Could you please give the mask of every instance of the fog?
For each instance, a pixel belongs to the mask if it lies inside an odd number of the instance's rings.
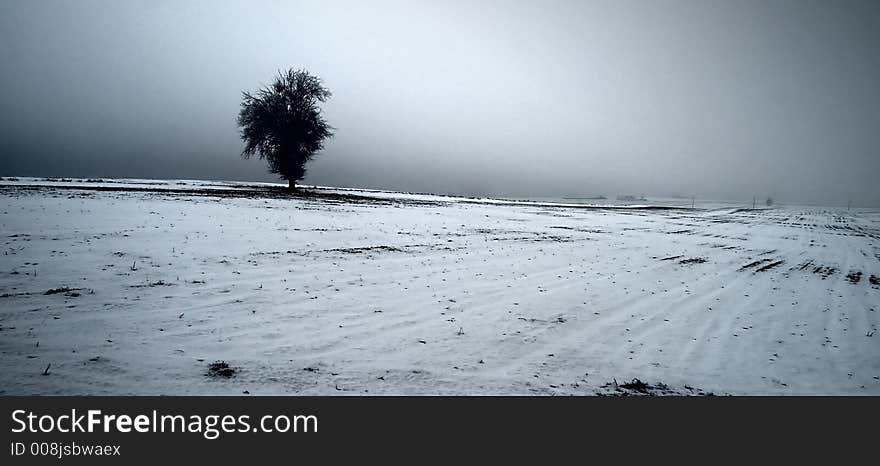
[[[240,159],[242,146],[235,123],[242,92],[269,83],[279,68],[304,68],[321,77],[334,95],[323,109],[337,133],[310,165],[305,183],[429,192],[511,196],[672,195],[717,199],[775,198],[779,201],[880,206],[880,22],[879,2],[745,1],[489,1],[166,2],[150,1],[2,1],[0,12],[0,175],[275,180],[262,161]]]

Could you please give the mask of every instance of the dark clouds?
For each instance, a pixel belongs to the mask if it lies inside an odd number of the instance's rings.
[[[234,122],[241,91],[268,82],[279,67],[305,67],[322,77],[335,94],[324,110],[338,134],[310,167],[309,183],[427,191],[536,196],[645,193],[740,199],[768,195],[790,201],[880,204],[875,179],[880,170],[880,6],[875,2],[749,1],[616,1],[270,2],[3,2],[0,10],[0,174],[60,176],[104,176],[273,180],[261,162],[238,159],[241,148]]]

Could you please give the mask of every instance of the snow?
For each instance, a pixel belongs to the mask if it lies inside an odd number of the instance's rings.
[[[318,196],[290,198],[271,184],[148,180],[7,180],[0,182],[0,394],[528,394],[551,395],[618,393],[612,383],[636,379],[665,386],[674,394],[880,394],[880,334],[876,336],[880,291],[880,211],[813,207],[678,209],[568,205],[318,187]],[[226,360],[237,372],[229,378],[207,376],[208,365]]]

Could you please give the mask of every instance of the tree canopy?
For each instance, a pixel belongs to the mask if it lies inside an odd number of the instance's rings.
[[[285,72],[279,72],[273,83],[253,93],[244,92],[240,110],[237,121],[245,147],[241,155],[246,159],[257,154],[260,159],[266,159],[271,173],[279,174],[280,178],[288,180],[290,189],[295,189],[295,182],[305,177],[305,165],[315,154],[323,149],[325,140],[333,136],[333,129],[323,118],[319,104],[327,101],[332,93],[324,87],[321,80],[307,71],[290,69]]]

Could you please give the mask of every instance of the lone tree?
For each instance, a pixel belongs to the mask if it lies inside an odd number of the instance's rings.
[[[331,92],[323,86],[321,80],[307,71],[291,69],[285,72],[280,72],[271,85],[260,89],[254,94],[245,91],[237,120],[241,136],[246,145],[241,155],[245,160],[258,153],[260,159],[266,159],[271,173],[279,174],[280,178],[288,180],[291,192],[295,189],[295,183],[305,176],[305,164],[318,152],[323,149],[324,140],[333,136],[333,129],[323,118],[319,105],[331,97]]]

